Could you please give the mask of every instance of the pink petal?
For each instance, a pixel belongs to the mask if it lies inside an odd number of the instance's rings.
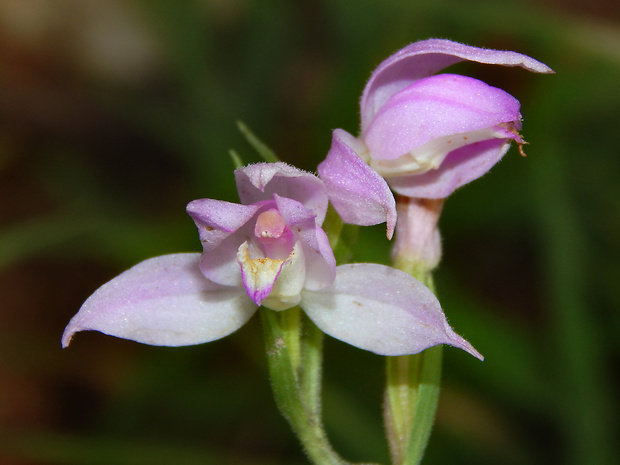
[[[186,210],[196,224],[203,247],[208,251],[218,246],[225,238],[234,233],[245,225],[256,213],[261,208],[262,204],[254,205],[242,205],[234,203],[210,199],[199,199],[191,202],[187,205]]]
[[[437,299],[427,287],[406,273],[390,267],[374,264],[350,264],[337,267],[337,275],[333,286],[315,292],[303,290],[301,306],[316,325],[324,332],[351,345],[382,355],[404,355],[418,353],[427,348],[440,344],[448,344],[462,349],[482,360],[482,356],[464,339],[455,333],[449,325]]]
[[[240,269],[236,261],[236,255],[240,245],[253,235],[254,223],[250,221],[260,210],[266,208],[264,204],[244,205],[209,199],[199,199],[189,203],[186,210],[197,226],[204,253],[200,264],[200,268],[206,278],[219,284],[231,286],[238,286],[242,285]]]
[[[271,292],[285,262],[285,259],[253,258],[250,257],[249,246],[247,242],[240,246],[237,256],[237,261],[241,269],[243,285],[248,295],[256,305],[261,305],[261,303]]]
[[[300,240],[305,259],[306,275],[304,287],[311,289],[317,289],[321,287],[331,285],[335,276],[336,261],[327,236],[316,222],[313,213],[294,200],[274,195],[275,202],[286,224]]]
[[[330,201],[344,222],[354,224],[367,226],[387,222],[387,233],[388,239],[392,237],[396,221],[395,201],[389,187],[383,178],[363,160],[354,148],[361,152],[363,145],[359,141],[344,130],[336,129],[333,134],[331,147],[326,158],[318,167],[318,173],[325,184],[329,193]]]
[[[446,136],[455,135],[492,127],[502,123],[519,123],[521,118],[519,101],[506,92],[475,79],[458,75],[442,74],[419,80],[392,96],[379,110],[365,132],[363,137],[373,159],[395,159],[431,141]]]
[[[510,146],[510,140],[502,139],[492,139],[465,146],[449,153],[439,168],[419,175],[396,176],[389,179],[390,186],[397,193],[406,197],[436,199],[445,198],[452,194],[458,188],[480,177],[490,170],[503,156]]]
[[[311,290],[319,289],[332,284],[336,273],[336,261],[327,236],[323,230],[318,225],[314,228],[300,231],[298,235],[301,241],[304,253],[306,265],[306,278],[304,288]]]
[[[253,314],[257,307],[247,296],[242,288],[220,286],[206,280],[199,271],[198,262],[201,254],[189,253],[160,256],[142,262],[121,274],[97,290],[83,305],[67,326],[62,338],[63,347],[68,346],[74,333],[86,330],[95,330],[110,335],[152,345],[179,346],[198,344],[222,338],[240,328]]]
[[[327,192],[321,180],[312,174],[280,162],[275,163],[260,163],[244,167],[234,171],[240,200],[244,204],[250,204],[264,200],[272,200],[273,193],[296,200],[315,213],[318,223],[322,225],[327,209],[328,201]]]
[[[295,233],[301,228],[315,227],[318,223],[314,211],[306,207],[297,200],[277,194],[273,194],[274,202],[287,227]]]
[[[508,66],[520,66],[530,71],[542,73],[553,73],[551,69],[545,65],[525,55],[516,52],[492,50],[469,46],[447,40],[437,39],[430,39],[413,43],[397,52],[382,62],[374,71],[364,89],[361,101],[362,132],[364,132],[381,106],[393,95],[417,80],[430,76],[455,63],[465,60],[473,61],[481,63]]]

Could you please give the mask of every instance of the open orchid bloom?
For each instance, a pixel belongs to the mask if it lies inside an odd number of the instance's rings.
[[[204,252],[160,256],[142,262],[105,284],[88,299],[66,328],[62,341],[64,347],[68,345],[74,332],[92,330],[153,345],[181,346],[202,343],[222,338],[240,328],[255,312],[260,305],[275,311],[283,311],[298,304],[323,332],[357,347],[383,355],[401,355],[417,353],[434,345],[449,344],[460,348],[479,358],[480,354],[449,326],[438,301],[428,288],[404,272],[378,264],[350,264],[337,267],[326,235],[321,227],[327,208],[326,186],[316,177],[281,163],[261,163],[237,170],[235,174],[242,205],[208,199],[192,201],[186,209],[197,225]]]
[[[502,90],[465,76],[435,73],[450,65],[464,60],[507,66],[520,66],[530,71],[542,73],[553,73],[549,67],[527,56],[515,52],[490,50],[464,45],[447,40],[431,39],[410,44],[381,63],[370,77],[361,97],[361,134],[358,139],[340,129],[334,130],[331,148],[326,159],[318,168],[319,175],[328,187],[330,199],[344,221],[364,225],[388,221],[388,237],[395,214],[389,201],[389,186],[397,193],[407,197],[440,199],[448,196],[459,187],[483,175],[505,154],[511,141],[524,143],[518,132],[521,128],[520,104],[514,97]],[[354,201],[359,192],[373,191],[376,207],[365,214]],[[378,214],[382,209],[385,213],[381,219]]]

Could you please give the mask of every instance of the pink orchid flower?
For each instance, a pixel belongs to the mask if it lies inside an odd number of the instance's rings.
[[[151,258],[126,271],[98,289],[84,304],[65,329],[61,343],[66,347],[76,331],[91,330],[152,345],[179,346],[203,343],[221,338],[240,328],[261,305],[275,311],[283,311],[298,304],[322,331],[351,345],[383,355],[401,355],[417,353],[436,344],[449,344],[460,348],[479,358],[480,354],[449,326],[438,301],[428,288],[404,272],[378,264],[348,264],[337,267],[327,236],[321,227],[328,205],[327,190],[322,181],[313,175],[281,163],[261,163],[236,170],[235,175],[241,204],[205,199],[192,201],[186,208],[198,227],[203,253],[182,253]]]
[[[553,73],[549,67],[527,56],[515,52],[490,50],[464,45],[447,40],[431,39],[410,44],[381,63],[370,77],[361,97],[361,135],[357,138],[341,129],[334,130],[331,148],[325,161],[319,165],[318,173],[329,189],[331,201],[345,222],[363,225],[377,224],[387,220],[389,238],[392,233],[396,214],[391,189],[404,197],[438,199],[447,197],[459,187],[481,176],[503,157],[512,141],[524,143],[518,132],[521,128],[520,104],[514,97],[502,90],[465,76],[449,74],[434,74],[446,67],[464,60],[507,66],[520,66],[532,72]],[[372,191],[373,208],[359,209],[357,199]]]

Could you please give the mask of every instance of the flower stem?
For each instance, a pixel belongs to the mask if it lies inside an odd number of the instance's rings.
[[[385,412],[389,443],[392,457],[392,464],[397,465],[413,465],[421,462],[433,426],[439,395],[441,374],[442,352],[442,346],[436,346],[414,355],[387,358],[387,383]]]
[[[327,438],[322,421],[321,396],[321,386],[323,355],[323,332],[297,307],[285,311],[277,312],[261,307],[260,312],[264,330],[272,388],[277,405],[302,444],[309,459],[316,465],[353,465],[343,459],[334,451]],[[357,237],[358,226],[344,224],[334,209],[330,205],[322,228],[328,235],[337,263],[348,263],[352,256],[354,243]]]
[[[323,339],[324,333],[308,318],[302,312],[303,318],[302,361],[302,375],[300,380],[301,394],[309,414],[317,418],[321,418],[321,388],[323,353]]]
[[[429,440],[435,417],[439,396],[442,359],[442,346],[435,346],[413,355],[390,357],[386,358],[386,372],[387,384],[385,396],[384,414],[393,465],[416,465],[420,463]],[[398,198],[397,203],[398,219],[393,256],[394,266],[419,280],[435,293],[432,275],[433,268],[437,265],[441,253],[437,222],[444,202],[421,199]]]
[[[407,454],[407,463],[414,464],[420,463],[428,443],[434,422],[439,398],[443,347],[441,346],[435,346],[424,351],[416,356],[419,360],[418,370],[416,374],[417,388],[416,401],[413,413],[413,422]]]
[[[301,344],[300,340],[301,336],[300,332],[301,328],[301,315],[302,313],[298,307],[294,307],[284,312],[280,312],[277,316],[279,319],[280,326],[284,343],[284,347],[286,347],[292,370],[296,380],[299,380],[299,371],[302,363],[301,356]]]
[[[277,312],[261,307],[260,312],[264,329],[271,382],[276,404],[289,423],[302,444],[309,459],[316,465],[349,465],[332,448],[325,433],[321,418],[320,391],[322,356],[322,336],[319,330],[305,318],[305,333],[302,337],[300,312],[298,308]],[[291,323],[297,318],[297,326]],[[294,315],[286,315],[291,311]]]

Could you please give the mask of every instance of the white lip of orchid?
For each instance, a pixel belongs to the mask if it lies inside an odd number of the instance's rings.
[[[241,244],[237,253],[237,260],[240,265],[244,286],[252,299],[256,303],[274,310],[285,310],[298,304],[302,298],[300,294],[305,281],[305,259],[302,247],[299,241],[294,242],[294,236],[285,223],[281,215],[277,209],[270,209],[258,214],[254,229],[254,238]]]
[[[249,242],[246,241],[240,245],[237,254],[237,258],[242,268],[242,272],[246,279],[251,278],[256,287],[262,287],[261,284],[266,281],[273,278],[274,275],[278,275],[285,260],[281,259],[272,259],[261,256],[256,256],[257,247],[251,247]]]
[[[520,139],[512,123],[505,123],[488,128],[440,137],[435,139],[395,159],[387,160],[369,157],[369,165],[384,177],[390,177],[417,174],[423,174],[431,170],[439,168],[449,153],[464,146],[491,139],[500,138],[514,139],[515,134]]]
[[[263,257],[251,258],[251,250],[256,251],[257,247],[253,247],[246,241],[238,248],[237,259],[241,267],[243,279],[246,289],[265,289],[271,287],[267,296],[261,301],[261,305],[274,310],[285,310],[298,304],[301,299],[300,293],[303,288],[305,277],[305,259],[300,242],[296,242],[287,259],[274,259]]]
[[[279,311],[291,308],[299,304],[301,300],[301,292],[304,287],[306,272],[305,256],[300,242],[298,241],[287,259],[282,266],[278,276],[269,295],[262,301],[262,305],[272,310]]]

